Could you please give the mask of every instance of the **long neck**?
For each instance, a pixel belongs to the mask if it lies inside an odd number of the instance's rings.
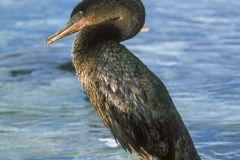
[[[111,41],[118,43],[119,43],[122,35],[121,34],[118,28],[111,24],[107,23],[105,23],[98,25],[94,25],[83,28],[82,30],[78,32],[73,44],[72,54],[75,56],[81,57],[82,58],[92,56],[90,52],[91,52],[92,48],[96,47],[101,43],[105,43]]]
[[[75,68],[78,75],[80,79],[86,75],[89,70],[92,70],[90,68],[96,67],[96,62],[100,60],[101,58],[102,51],[100,50],[106,49],[106,46],[110,43],[119,43],[121,35],[117,28],[111,25],[107,24],[103,24],[99,25],[94,25],[86,27],[77,33],[77,36],[76,36],[74,41],[72,50],[73,62]]]

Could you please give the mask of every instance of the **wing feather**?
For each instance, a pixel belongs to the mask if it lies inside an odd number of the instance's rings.
[[[117,68],[122,67],[121,64],[117,65],[116,63],[123,60],[115,60],[114,67],[106,66],[99,68],[98,74],[100,85],[99,92],[100,96],[105,103],[106,111],[107,113],[102,114],[108,114],[106,124],[112,133],[115,139],[120,143],[123,148],[131,153],[133,148],[137,152],[139,152],[145,136],[147,136],[147,128],[151,127],[153,122],[151,112],[146,108],[147,102],[147,95],[143,87],[138,81],[138,77],[137,72],[133,71],[129,68]],[[111,63],[103,63],[107,65]],[[108,61],[114,61],[109,59],[108,59]]]

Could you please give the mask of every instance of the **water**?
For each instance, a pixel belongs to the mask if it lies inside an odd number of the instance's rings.
[[[46,38],[62,26],[68,19],[72,9],[78,2],[77,0],[67,1],[44,1],[24,0],[20,1],[8,0],[0,0],[0,7],[0,136],[0,160],[48,160],[61,159],[65,160],[78,159],[84,160],[95,159],[138,159],[130,154],[125,152],[121,147],[107,144],[113,137],[99,120],[81,88],[74,72],[58,67],[71,61],[70,53],[73,35],[61,40],[49,47],[45,45]],[[140,34],[134,38],[123,43],[136,55],[165,83],[194,141],[196,147],[202,159],[240,159],[240,53],[240,1],[236,0],[227,1],[221,0],[214,0],[210,1],[204,0],[197,1],[191,0],[174,0],[168,1],[144,0],[147,12],[146,26],[150,27],[150,32]]]

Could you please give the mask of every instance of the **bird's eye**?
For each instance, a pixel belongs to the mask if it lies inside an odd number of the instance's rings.
[[[83,11],[80,11],[77,13],[79,17],[82,17],[83,15]]]

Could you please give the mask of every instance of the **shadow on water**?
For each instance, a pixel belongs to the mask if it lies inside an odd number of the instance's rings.
[[[74,72],[75,70],[73,66],[73,63],[71,61],[60,65],[58,68],[62,70],[71,71],[69,72]]]
[[[21,70],[14,70],[10,71],[11,76],[15,77],[18,76],[30,74],[35,70],[31,69],[23,69]]]

